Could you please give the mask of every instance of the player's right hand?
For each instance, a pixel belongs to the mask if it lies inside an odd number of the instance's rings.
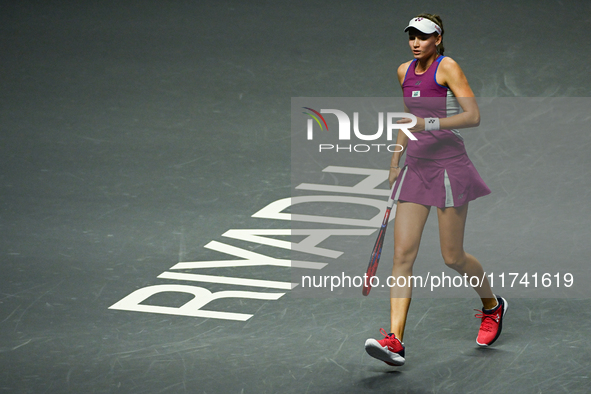
[[[400,173],[401,169],[399,168],[392,168],[391,166],[389,174],[389,184],[390,188],[391,188],[398,177]]]

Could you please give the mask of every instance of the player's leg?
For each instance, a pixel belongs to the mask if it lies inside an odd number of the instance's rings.
[[[408,276],[412,275],[412,267],[417,255],[422,232],[429,213],[430,207],[414,203],[398,201],[394,226],[394,263],[392,274],[394,278],[401,276],[405,278],[406,285],[408,283]],[[401,342],[403,337],[405,324],[410,303],[412,290],[411,286],[401,287],[391,287],[391,330],[388,334],[384,329],[380,330],[385,338],[378,340],[371,338],[366,341],[365,346],[366,352],[371,356],[393,366],[399,366],[405,364],[405,349]]]
[[[496,307],[497,301],[494,296],[487,278],[479,261],[473,256],[465,252],[463,243],[466,219],[468,210],[468,203],[460,207],[440,208],[437,209],[439,224],[439,232],[442,256],[446,265],[462,275],[467,274],[468,277],[476,276],[480,279],[484,278],[483,283],[479,286],[474,288],[482,300],[483,306],[486,310]]]
[[[430,207],[424,205],[408,202],[399,202],[397,205],[394,227],[394,254],[392,276],[394,280],[400,277],[407,278],[404,280],[399,280],[398,283],[406,283],[406,287],[392,286],[390,290],[391,312],[391,332],[402,341],[409,307],[411,301],[412,289],[409,282],[408,277],[412,275],[412,268],[418,253],[422,233],[430,211]]]
[[[474,288],[482,300],[483,308],[482,314],[476,316],[482,319],[477,342],[480,346],[487,346],[493,343],[499,336],[502,328],[502,319],[508,305],[504,299],[493,294],[488,279],[484,274],[483,267],[475,257],[465,252],[463,243],[468,204],[458,207],[438,208],[439,231],[442,255],[446,265],[462,275],[466,274],[468,278],[477,277],[481,283]]]

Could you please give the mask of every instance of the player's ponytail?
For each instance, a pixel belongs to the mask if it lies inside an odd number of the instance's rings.
[[[442,21],[440,16],[436,14],[433,14],[423,13],[419,15],[416,16],[418,17],[422,17],[430,20],[438,25],[441,29],[441,35],[442,39],[441,43],[437,46],[437,51],[440,55],[444,55],[444,51],[443,38],[444,30]]]

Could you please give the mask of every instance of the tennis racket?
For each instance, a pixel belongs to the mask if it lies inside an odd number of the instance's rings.
[[[366,273],[367,277],[364,281],[362,294],[366,297],[370,292],[372,286],[371,283],[371,278],[375,275],[378,265],[383,245],[387,227],[390,215],[394,202],[393,196],[392,196],[396,183],[394,183],[387,205],[387,207],[383,221],[370,257],[368,268]]]

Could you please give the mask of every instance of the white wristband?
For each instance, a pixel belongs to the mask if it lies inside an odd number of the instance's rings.
[[[440,122],[439,118],[425,118],[425,130],[427,131],[436,130],[440,130]]]

